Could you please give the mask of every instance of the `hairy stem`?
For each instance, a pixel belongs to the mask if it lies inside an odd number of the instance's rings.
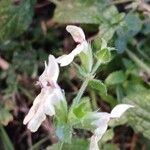
[[[90,93],[92,100],[92,102],[91,100],[93,110],[96,110],[97,108],[97,104],[95,91],[91,91]]]
[[[73,106],[79,103],[82,96],[89,82],[93,77],[95,73],[99,67],[101,63],[102,62],[98,61],[97,62],[93,68],[91,72],[86,78],[82,85],[81,84],[81,88],[80,88],[78,93],[73,102]]]
[[[75,105],[79,103],[82,96],[87,86],[89,81],[91,80],[89,79],[91,78],[87,77],[81,86],[81,88],[80,88],[78,93],[73,102],[73,105]]]

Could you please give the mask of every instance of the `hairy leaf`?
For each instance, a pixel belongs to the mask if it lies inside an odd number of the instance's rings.
[[[146,89],[141,90],[138,88],[132,89],[127,96],[123,100],[124,103],[130,103],[136,107],[128,112],[127,113],[128,120],[129,124],[133,127],[133,129],[139,132],[145,136],[146,138],[150,139],[150,114],[150,90],[146,90]]]
[[[126,76],[124,72],[122,71],[117,71],[115,72],[114,72],[110,74],[109,75],[106,79],[106,81],[105,79],[106,84],[111,85],[119,84],[125,81],[126,80]]]
[[[13,4],[12,1],[13,0],[1,0],[0,3],[0,41],[3,41],[17,36],[25,31],[31,22],[32,20],[33,13],[34,7],[34,3],[35,5],[36,0],[23,0],[17,5]]]
[[[90,80],[89,85],[91,88],[101,93],[102,94],[107,95],[107,89],[104,83],[103,84],[100,80],[92,79],[94,80]]]

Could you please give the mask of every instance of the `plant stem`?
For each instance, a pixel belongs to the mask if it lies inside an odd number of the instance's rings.
[[[97,62],[93,68],[91,74],[92,75],[94,75],[99,67],[101,63],[102,62],[98,61]]]
[[[131,59],[141,68],[144,70],[150,75],[150,70],[149,66],[139,59],[135,54],[128,50],[126,50],[126,52]]]
[[[81,88],[80,88],[78,93],[73,102],[73,105],[75,105],[79,103],[82,96],[87,86],[90,79],[91,78],[87,77],[81,86]]]
[[[93,68],[91,72],[86,78],[82,85],[81,84],[81,88],[80,88],[78,93],[73,102],[73,106],[79,103],[82,96],[89,82],[97,70],[101,63],[102,62],[98,61],[97,62]]]
[[[60,145],[59,150],[62,150],[64,142],[61,142]]]
[[[97,108],[97,104],[95,91],[91,91],[90,93],[91,95],[92,101],[91,101],[93,109],[94,110],[98,109]]]

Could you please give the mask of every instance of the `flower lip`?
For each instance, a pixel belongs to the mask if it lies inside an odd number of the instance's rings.
[[[74,25],[68,25],[66,28],[66,29],[72,36],[75,42],[80,43],[84,42],[86,39],[85,40],[85,35],[82,29],[83,28],[78,27]]]

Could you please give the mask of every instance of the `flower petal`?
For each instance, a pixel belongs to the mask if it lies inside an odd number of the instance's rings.
[[[59,67],[55,57],[53,55],[49,55],[49,60],[47,70],[47,74],[49,78],[50,81],[51,79],[56,82],[57,82],[57,81],[59,74]]]
[[[66,55],[66,54],[61,56],[56,59],[57,61],[58,64],[59,62],[60,66],[66,66],[70,64],[73,60],[75,56],[79,54],[79,53],[85,49],[85,44],[83,43],[79,44],[78,44],[74,50],[72,50],[72,52],[70,54]]]
[[[110,115],[107,113],[101,113],[100,116],[101,116],[97,122],[95,122],[98,127],[94,132],[94,134],[91,138],[90,146],[90,150],[99,150],[98,143],[98,142],[102,137],[106,131],[108,127],[108,123],[110,119]]]
[[[128,109],[134,107],[134,106],[126,104],[119,104],[113,108],[110,114],[111,118],[118,118]]]
[[[32,118],[28,124],[28,129],[32,132],[36,132],[44,120],[46,119],[46,115],[42,113],[41,114],[36,116],[37,117]]]
[[[109,113],[102,112],[98,113],[97,113],[99,117],[100,118],[91,124],[95,124],[97,127],[97,128],[94,132],[94,133],[97,137],[99,141],[100,140],[105,132],[106,132],[108,125],[108,123],[110,119],[110,114]]]
[[[97,137],[94,135],[91,137],[90,144],[90,149],[88,150],[99,150]]]
[[[75,56],[71,55],[67,54],[69,55],[63,55],[57,58],[57,63],[59,63],[61,67],[69,65],[72,61],[73,61],[74,57]]]
[[[59,67],[57,62],[54,56],[53,55],[49,55],[48,66],[45,62],[45,69],[44,71],[39,78],[39,80],[43,86],[43,87],[47,86],[48,81],[50,84],[51,82],[56,83],[58,78],[59,72]]]
[[[25,118],[24,119],[23,124],[27,124],[35,114],[39,106],[42,99],[43,99],[44,94],[41,90],[41,92],[35,99],[32,106],[29,111]]]
[[[66,29],[72,36],[75,42],[82,43],[84,40],[85,42],[85,35],[82,29],[79,27],[72,25],[68,25],[66,28]]]

